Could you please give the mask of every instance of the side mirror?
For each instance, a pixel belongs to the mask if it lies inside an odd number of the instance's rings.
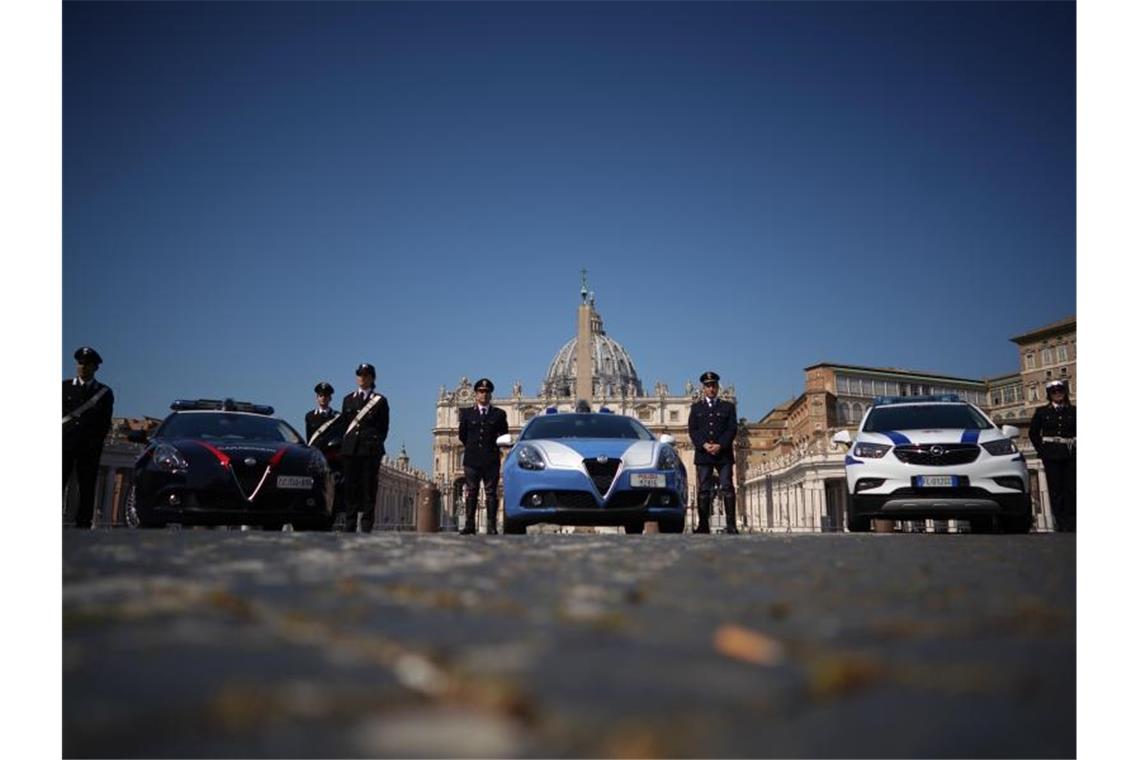
[[[852,444],[850,433],[845,428],[835,433],[831,439],[833,444],[841,444],[848,447]]]
[[[128,441],[136,443],[145,444],[147,441],[147,433],[143,430],[132,430],[128,431],[126,438]]]
[[[675,437],[669,434],[662,434],[659,438],[660,443],[670,445],[677,443]]]
[[[512,438],[511,434],[503,434],[496,439],[496,445],[499,447],[509,448],[513,445]]]
[[[1004,436],[1011,439],[1017,438],[1020,434],[1020,430],[1018,427],[1009,425],[1002,425],[1001,431]]]

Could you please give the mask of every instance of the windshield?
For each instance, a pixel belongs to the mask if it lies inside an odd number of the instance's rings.
[[[654,436],[642,425],[629,417],[606,414],[564,414],[533,418],[519,440],[574,438],[605,438],[647,440],[653,440]]]
[[[930,405],[886,406],[873,407],[864,426],[864,432],[881,432],[897,430],[918,429],[987,429],[993,427],[982,414],[968,404],[934,404]]]
[[[259,415],[221,412],[180,412],[170,416],[155,433],[155,437],[172,438],[187,438],[224,441],[243,441],[250,440],[295,443],[301,442],[299,435],[284,421]]]

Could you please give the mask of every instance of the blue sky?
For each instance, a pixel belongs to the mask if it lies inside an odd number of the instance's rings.
[[[1013,335],[1075,313],[1075,6],[1070,3],[778,3],[656,4],[68,3],[63,13],[63,375],[70,375],[74,348],[94,344],[106,359],[100,377],[116,389],[116,414],[164,416],[171,398],[229,396],[267,402],[298,426],[320,378],[347,392],[359,361],[373,362],[392,405],[391,453],[405,442],[415,464],[427,469],[438,386],[487,374],[505,391],[516,378],[534,393],[557,349],[573,335],[580,269],[586,267],[608,332],[627,347],[647,388],[660,379],[675,389],[712,367],[737,388],[741,414],[753,420],[802,389],[804,367],[821,361],[894,366],[981,378],[1017,369]]]

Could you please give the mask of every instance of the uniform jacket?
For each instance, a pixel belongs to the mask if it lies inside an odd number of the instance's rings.
[[[737,424],[736,409],[733,403],[717,398],[710,407],[706,399],[702,398],[691,406],[688,424],[690,438],[694,447],[694,464],[722,464],[734,462],[733,443],[737,433]],[[714,457],[702,447],[708,442],[721,444],[720,454]]]
[[[1040,458],[1044,460],[1067,459],[1075,455],[1075,444],[1072,449],[1064,443],[1043,442],[1042,437],[1062,437],[1075,439],[1077,434],[1076,407],[1071,404],[1065,404],[1056,408],[1050,403],[1036,409],[1030,424],[1029,437]]]
[[[463,465],[475,467],[500,463],[500,451],[495,442],[498,437],[509,432],[506,412],[498,407],[490,406],[485,415],[480,415],[478,406],[459,410],[459,422],[458,437],[464,448]]]
[[[305,414],[306,442],[311,439],[314,433],[329,420],[337,417],[339,413],[335,409],[330,406],[327,414],[320,414],[314,409]],[[327,436],[323,435],[322,439]]]
[[[65,449],[91,449],[100,450],[111,427],[114,398],[110,388],[92,378],[85,386],[78,385],[74,379],[64,380],[62,387],[62,416],[66,416],[96,394],[100,388],[106,387],[107,391],[94,406],[86,410],[80,417],[63,426],[63,444]]]
[[[346,456],[383,456],[385,452],[384,444],[389,430],[389,408],[387,399],[381,396],[380,401],[374,405],[367,415],[349,432],[344,437],[341,447],[341,455]],[[342,405],[342,413],[346,427],[351,424],[357,414],[373,397],[381,394],[372,391],[371,395],[362,399],[354,392],[345,396]]]

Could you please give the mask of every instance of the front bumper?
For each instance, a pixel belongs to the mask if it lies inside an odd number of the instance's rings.
[[[141,489],[137,493],[135,507],[141,519],[147,522],[165,522],[200,525],[235,525],[273,523],[309,522],[331,519],[332,503],[322,483],[320,488],[302,491],[290,491],[274,490],[258,496],[251,502],[228,489],[193,489],[178,485],[168,485],[151,492]]]
[[[875,517],[895,519],[964,519],[987,516],[1024,517],[1031,514],[1031,502],[1027,494],[1013,492],[995,493],[975,487],[952,489],[925,489],[901,488],[889,493],[856,494],[851,496],[850,508],[852,516],[859,518]]]
[[[604,495],[600,494],[593,481],[584,473],[574,470],[552,468],[544,471],[528,471],[508,470],[504,475],[504,509],[506,518],[525,524],[551,523],[570,525],[620,525],[640,521],[683,521],[685,512],[684,481],[675,471],[627,470],[618,473],[611,487]],[[630,475],[649,473],[665,475],[665,488],[632,488]],[[536,495],[540,503],[535,503]]]

